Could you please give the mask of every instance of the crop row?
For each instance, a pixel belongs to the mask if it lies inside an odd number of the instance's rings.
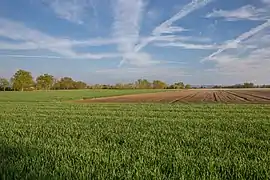
[[[47,103],[0,103],[0,160],[0,179],[81,179],[196,179],[200,177],[204,179],[268,179],[270,170],[270,123],[269,106],[265,105],[171,105],[161,104],[157,105],[151,104],[82,104],[60,103]]]

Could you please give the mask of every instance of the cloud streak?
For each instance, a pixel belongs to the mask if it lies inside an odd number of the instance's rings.
[[[184,6],[179,12],[169,19],[165,21],[153,30],[153,35],[160,35],[167,31],[167,29],[169,29],[174,22],[179,20],[196,10],[205,6],[214,0],[193,0],[192,2]]]
[[[200,61],[203,62],[209,60],[210,60],[214,57],[228,49],[235,48],[239,47],[238,46],[241,42],[246,40],[254,35],[259,32],[265,29],[266,28],[270,27],[270,20],[266,20],[268,21],[254,28],[249,31],[242,34],[234,40],[228,41],[224,44],[224,46],[216,51],[206,58]]]
[[[214,11],[206,16],[208,18],[224,18],[228,21],[248,20],[264,20],[269,18],[269,10],[262,8],[257,8],[251,5],[246,5],[244,6],[239,8],[231,11],[227,11],[223,10]]]
[[[54,59],[60,59],[65,57],[55,56],[49,56],[35,55],[37,56],[33,55],[29,55],[17,54],[18,55],[10,54],[1,54],[0,56],[3,57],[7,57],[22,58],[39,58]]]
[[[58,54],[64,57],[78,59],[98,59],[109,58],[120,57],[119,53],[102,53],[98,54],[86,53],[78,53],[72,49],[75,44],[82,44],[91,42],[92,41],[87,42],[73,41],[72,40],[53,37],[36,30],[27,27],[23,24],[13,21],[6,19],[0,18],[0,36],[13,40],[16,43],[7,43],[9,42],[0,43],[0,49],[11,50],[27,50],[44,49]],[[96,40],[96,43],[106,44],[107,43],[114,43],[109,40]]]
[[[92,1],[84,0],[45,0],[45,1],[58,17],[77,24],[83,24],[84,22],[83,20],[88,8],[91,7],[89,2],[91,2]]]
[[[135,47],[136,51],[139,51],[153,41],[159,36],[165,33],[173,33],[175,29],[180,30],[184,30],[183,28],[171,26],[174,22],[179,20],[196,10],[205,6],[214,0],[196,0],[186,5],[176,14],[169,19],[165,21],[154,29],[152,32],[152,37],[143,41]]]
[[[117,0],[115,4],[114,5],[114,17],[113,32],[113,36],[116,38],[121,39],[118,44],[118,49],[123,55],[123,59],[120,64],[120,67],[124,61],[128,61],[132,64],[139,64],[137,65],[145,64],[149,64],[153,63],[150,55],[146,55],[146,53],[136,53],[135,54],[134,49],[140,38],[140,31],[141,21],[144,10],[145,5],[142,0]],[[143,60],[145,61],[147,62],[143,62]]]
[[[139,37],[141,18],[144,6],[142,0],[129,0],[131,1],[123,0],[117,0],[114,6],[114,19],[113,32],[113,36],[116,38],[122,39],[123,40],[119,42],[118,46],[118,50],[121,52],[125,53],[129,53],[133,51],[133,49],[139,38]]]
[[[150,37],[144,39],[134,47],[134,51],[137,52],[138,52],[146,46],[153,41],[158,40],[161,35],[164,34],[172,34],[176,32],[178,32],[187,31],[184,28],[176,26],[172,26],[172,25],[174,22],[179,20],[196,10],[205,6],[215,0],[193,0],[192,2],[186,5],[176,14],[169,19],[165,21],[154,29],[152,32]],[[126,59],[125,58],[120,62],[119,66],[120,66],[125,63]]]
[[[192,44],[188,43],[176,42],[172,42],[170,43],[156,43],[153,45],[160,47],[179,47],[185,49],[189,49],[206,50],[210,50],[217,49],[221,46],[218,45],[213,44],[215,45],[213,45],[209,44],[211,45],[205,44]]]

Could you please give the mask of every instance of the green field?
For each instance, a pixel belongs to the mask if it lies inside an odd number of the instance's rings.
[[[270,105],[237,105],[207,104],[82,104],[66,102],[70,100],[123,94],[142,93],[141,91],[102,90],[104,91],[69,91],[47,92],[0,92],[0,179],[193,179],[270,179]]]
[[[136,90],[129,89],[125,90],[70,90],[48,91],[44,91],[22,92],[1,92],[0,90],[0,102],[60,102],[72,100],[86,99],[91,98],[105,97],[121,95],[135,94],[148,93],[165,91],[169,91],[169,90],[147,89],[138,89]]]

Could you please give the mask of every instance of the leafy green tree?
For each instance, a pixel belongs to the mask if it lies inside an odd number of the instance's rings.
[[[98,84],[93,84],[95,85],[91,85],[90,88],[93,89],[102,89],[102,85]]]
[[[118,83],[116,84],[115,84],[114,88],[117,89],[123,89],[123,84],[119,83]]]
[[[54,80],[53,76],[48,74],[43,74],[45,75],[41,75],[36,78],[36,84],[38,89],[49,90],[51,88],[52,88],[54,81]]]
[[[53,81],[52,89],[55,90],[61,89],[60,88],[60,81],[59,83],[58,79],[54,78]]]
[[[128,84],[123,84],[123,88],[126,89],[134,89],[135,88],[133,83],[126,83]]]
[[[112,89],[111,85],[103,84],[101,87],[101,89]]]
[[[156,89],[164,89],[168,86],[167,85],[166,83],[159,80],[154,80],[152,84],[153,84],[153,88]]]
[[[32,73],[24,70],[19,69],[21,70],[19,70],[13,75],[12,79],[12,83],[13,87],[15,90],[19,90],[24,91],[25,88],[29,88],[29,87],[33,86],[34,83],[33,78],[31,74]]]
[[[151,88],[151,84],[148,80],[144,79],[140,79],[135,82],[136,88],[143,89],[147,89]]]
[[[0,87],[3,88],[4,92],[8,86],[9,87],[10,84],[8,80],[4,78],[0,78]]]
[[[122,83],[118,83],[112,86],[113,89],[134,89],[134,84],[132,83],[126,83],[128,84]]]
[[[184,83],[183,82],[179,82],[174,84],[176,87],[176,89],[184,89],[185,87]]]
[[[60,84],[60,88],[63,89],[73,89],[74,88],[73,84],[74,86],[74,82],[72,78],[68,77],[63,77],[65,78],[61,78],[59,82]]]
[[[81,81],[78,81],[73,83],[73,87],[76,89],[86,89],[87,88],[87,84],[86,83]]]
[[[243,88],[254,88],[255,87],[254,83],[245,82],[243,85]]]
[[[191,85],[190,84],[186,84],[185,87],[185,89],[191,89]]]

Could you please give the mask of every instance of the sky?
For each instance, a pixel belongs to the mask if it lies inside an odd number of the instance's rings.
[[[256,84],[270,84],[270,0],[143,0],[0,0],[0,76],[9,78],[19,69],[31,71],[33,76],[46,73],[52,74],[57,78],[65,76],[69,76],[76,80],[81,80],[91,84],[98,83],[110,84],[132,82],[140,78],[145,78],[151,80],[159,79],[169,83],[183,81],[192,85],[207,84],[221,84],[226,85],[247,82],[252,82]]]

